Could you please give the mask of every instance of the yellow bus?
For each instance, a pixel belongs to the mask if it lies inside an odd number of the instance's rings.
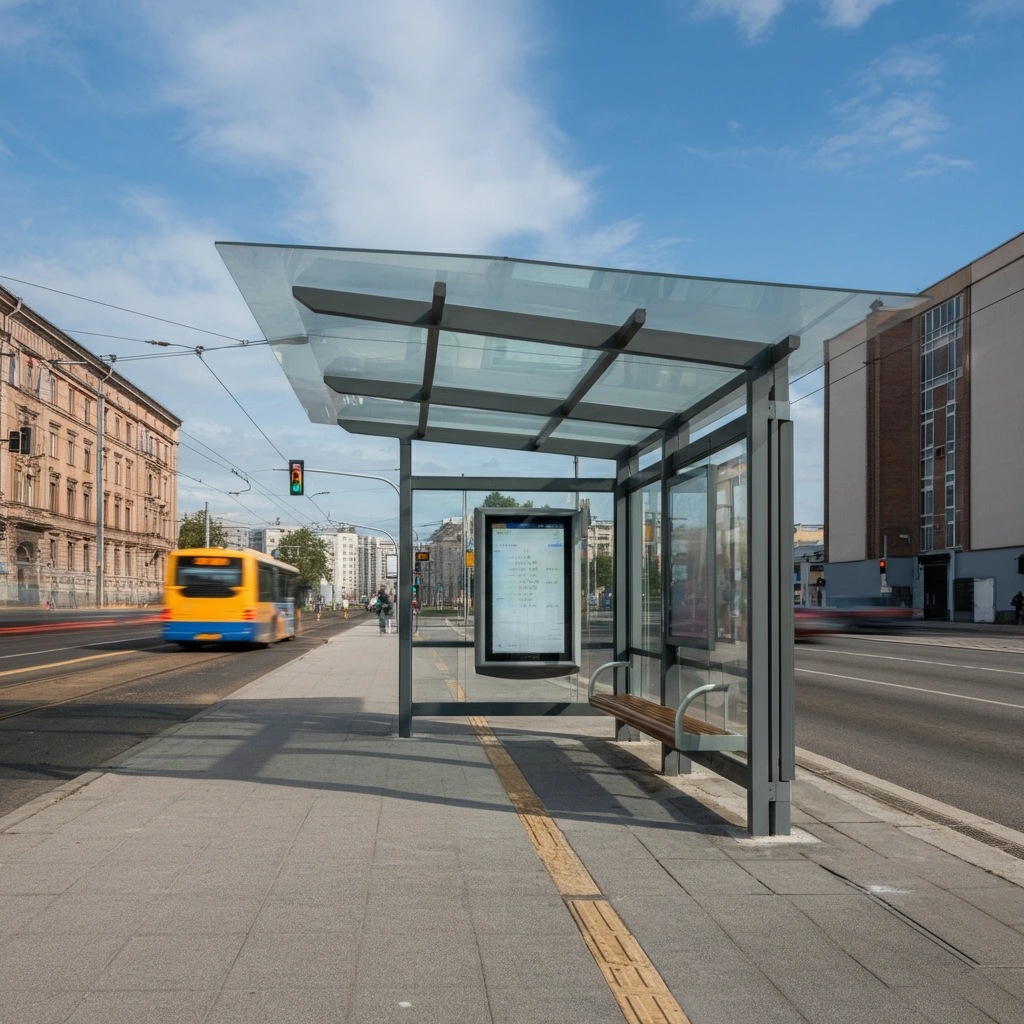
[[[247,642],[265,645],[280,640],[293,638],[297,634],[299,614],[296,608],[296,595],[300,586],[299,571],[292,566],[252,549],[195,548],[172,551],[168,559],[162,618],[164,639],[190,649],[209,642]]]

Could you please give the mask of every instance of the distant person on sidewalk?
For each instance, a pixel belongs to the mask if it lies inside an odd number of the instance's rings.
[[[1024,615],[1024,594],[1019,590],[1010,602],[1015,612],[1015,625],[1020,625],[1022,621],[1022,615]]]
[[[343,613],[343,619],[349,619],[349,601],[346,596],[346,598],[344,598],[342,603]]]

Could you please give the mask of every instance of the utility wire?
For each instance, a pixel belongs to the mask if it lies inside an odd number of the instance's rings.
[[[253,510],[244,505],[234,494],[225,491],[211,484],[180,470],[176,470],[177,475],[194,481],[206,487],[222,493],[236,501],[249,515],[261,520],[268,526],[272,525],[269,520]]]
[[[98,305],[172,325],[237,342],[243,340],[231,336],[192,325],[171,320],[165,318],[83,296],[0,273],[0,279],[9,281]]]

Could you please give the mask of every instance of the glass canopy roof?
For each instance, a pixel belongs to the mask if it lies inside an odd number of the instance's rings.
[[[767,365],[774,349],[788,355],[791,380],[823,364],[823,343],[884,309],[887,327],[919,301],[920,296],[712,279],[554,264],[508,258],[220,242],[216,246],[311,420],[359,433],[612,458],[655,442],[661,431],[740,389],[748,368]]]

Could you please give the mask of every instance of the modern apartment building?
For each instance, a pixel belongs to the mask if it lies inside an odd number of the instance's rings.
[[[1024,355],[1024,237],[1022,233],[926,289],[912,318],[890,323],[884,309],[878,309],[866,332],[833,338],[826,350],[826,584],[828,601],[841,596],[871,596],[890,591],[893,600],[920,608],[928,618],[985,621],[1008,617],[1012,597],[1024,584],[1024,420],[1020,410]],[[884,557],[886,572],[883,580],[879,563]]]
[[[177,445],[181,420],[4,288],[0,288],[0,603],[81,606],[93,603],[98,562],[102,560],[107,604],[159,602],[167,553],[175,546]],[[97,485],[98,396],[101,387],[105,405],[102,495]],[[97,551],[97,505],[103,501],[104,551]],[[11,433],[17,431],[19,452],[12,452]]]

